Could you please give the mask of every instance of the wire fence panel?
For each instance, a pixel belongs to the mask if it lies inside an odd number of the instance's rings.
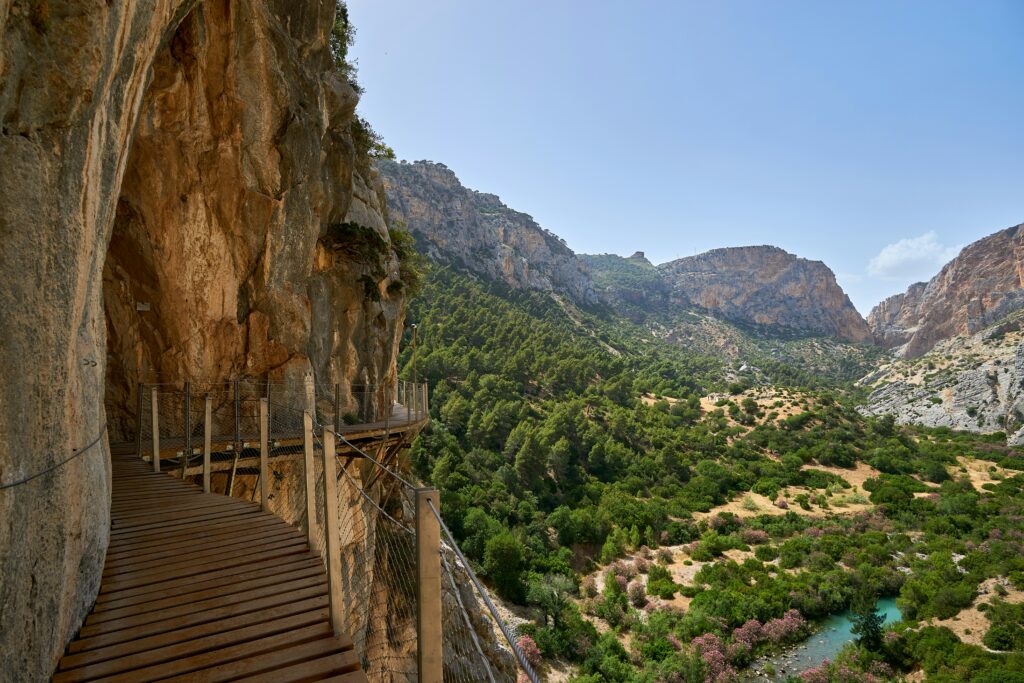
[[[260,477],[267,476],[268,505],[299,527],[308,525],[311,550],[319,554],[330,573],[329,553],[337,553],[341,562],[340,620],[344,631],[351,635],[369,681],[418,682],[418,616],[416,512],[416,484],[397,471],[399,451],[408,441],[390,441],[390,426],[429,418],[427,385],[401,381],[392,386],[329,386],[310,381],[304,383],[243,379],[223,382],[194,382],[187,385],[144,385],[139,406],[140,449],[143,454],[160,457],[162,469],[191,476],[203,474],[206,435],[210,441],[210,470],[219,477],[211,489],[257,500],[261,494]],[[422,635],[442,642],[444,680],[448,683],[538,681],[516,644],[516,634],[507,627],[435,509],[431,507],[442,529],[441,556],[441,632]],[[337,508],[337,538],[327,538],[325,458],[335,458]],[[260,405],[267,401],[268,468],[260,470]],[[312,480],[307,490],[305,413],[311,411]],[[333,422],[335,452],[325,453],[323,433]],[[153,454],[153,420],[158,424],[160,454]],[[360,447],[372,430],[383,430],[383,438]]]

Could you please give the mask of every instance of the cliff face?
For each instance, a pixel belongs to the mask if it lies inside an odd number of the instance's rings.
[[[890,348],[898,348],[899,355],[913,359],[932,349],[937,342],[959,335],[973,334],[1024,306],[1024,223],[999,232],[969,245],[926,284],[920,283],[911,286],[907,293],[887,299],[873,309],[867,320],[878,343]]]
[[[574,253],[558,237],[539,226],[531,217],[508,208],[494,195],[474,191],[462,186],[455,174],[443,164],[420,161],[414,163],[380,162],[380,168],[387,189],[388,207],[393,217],[405,222],[411,232],[427,244],[430,256],[441,262],[460,261],[470,269],[514,286],[564,293],[581,303],[593,303],[596,299],[589,275]]]
[[[872,337],[867,325],[838,284],[832,271],[822,263],[799,258],[777,247],[755,246],[719,249],[659,265],[658,269],[669,283],[674,298],[697,306],[731,321],[831,336],[850,342],[870,342]]]
[[[968,336],[958,336],[938,342],[931,351],[915,359],[894,358],[860,382],[874,388],[861,412],[870,415],[893,415],[899,424],[915,424],[984,433],[1006,432],[1009,445],[1024,444],[1024,362],[1024,316],[1019,313],[995,325]]]
[[[125,439],[133,430],[136,382],[214,379],[244,374],[294,380],[311,369],[322,383],[384,383],[393,378],[405,307],[397,260],[388,242],[382,185],[354,144],[353,113],[358,94],[336,70],[328,48],[335,3],[283,0],[198,4],[191,0],[88,4],[54,1],[0,3],[0,113],[4,125],[0,139],[0,229],[5,247],[0,253],[0,350],[9,361],[0,373],[0,482],[5,484],[48,469],[108,429],[111,440]],[[0,493],[0,670],[20,680],[44,680],[95,597],[109,533],[109,477],[107,437],[94,447],[45,475]]]

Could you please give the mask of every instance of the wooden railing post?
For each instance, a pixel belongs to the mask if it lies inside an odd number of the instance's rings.
[[[140,382],[137,386],[137,445],[136,454],[141,460],[142,456],[143,433],[144,427],[143,420],[144,400],[145,402],[144,389],[144,385]]]
[[[205,493],[210,493],[211,466],[210,468],[212,433],[212,398],[208,393],[205,398],[204,433],[203,462],[203,489]]]
[[[182,454],[182,467],[181,477],[184,481],[187,476],[187,469],[189,460],[192,454],[191,435],[191,390],[189,382],[184,382],[184,403],[183,410],[184,440]]]
[[[407,422],[412,422],[412,407],[411,405],[412,401],[410,396],[409,385],[408,381],[403,383],[404,386],[405,402],[407,413]]]
[[[269,465],[269,432],[268,409],[268,400],[265,398],[261,398],[259,404],[260,434],[260,469],[259,473],[261,504],[262,511],[269,511],[269,499],[268,495],[269,489],[268,483]]]
[[[419,683],[441,683],[443,672],[441,579],[440,526],[437,517],[431,509],[431,503],[439,515],[440,511],[439,492],[435,489],[417,489],[416,495],[417,594],[418,598],[417,632],[418,648],[418,661]]]
[[[315,488],[316,484],[313,451],[313,421],[310,413],[307,409],[304,413],[304,453],[305,495],[307,526],[307,539],[310,550],[317,550],[316,537],[317,522],[315,506]]]
[[[342,585],[340,549],[339,545],[337,483],[334,426],[330,424],[323,429],[323,461],[325,488],[324,495],[325,534],[329,588],[329,599],[331,623],[335,636],[340,636],[343,630],[342,615]]]
[[[159,424],[158,405],[159,401],[158,396],[158,387],[154,386],[151,391],[152,433],[153,457],[153,472],[160,472],[160,445]]]
[[[335,383],[334,388],[334,424],[341,424],[341,390],[340,383]]]

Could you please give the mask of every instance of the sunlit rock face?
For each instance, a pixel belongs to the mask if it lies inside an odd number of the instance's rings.
[[[298,381],[309,370],[322,382],[386,384],[395,376],[395,354],[406,307],[396,259],[389,247],[382,182],[355,145],[352,130],[357,93],[335,69],[328,47],[335,3],[309,0],[244,0],[228,3],[158,0],[141,3],[0,2],[0,111],[3,134],[0,138],[0,226],[5,244],[0,253],[0,349],[7,360],[0,372],[0,480],[4,483],[45,469],[96,438],[108,421],[110,442],[133,435],[136,383],[251,375]],[[77,630],[98,589],[109,526],[109,463],[106,436],[93,448],[49,474],[0,493],[0,668],[18,680],[46,680],[70,636]],[[356,240],[372,240],[376,250],[359,249]]]
[[[425,161],[412,162],[381,162],[380,167],[386,185],[389,210],[394,218],[404,222],[408,228],[426,247],[432,258],[443,263],[456,263],[515,287],[551,291],[568,296],[580,303],[594,303],[597,299],[586,267],[560,238],[539,226],[529,215],[509,209],[496,195],[473,191],[465,187],[446,165]]]
[[[886,299],[873,309],[867,318],[877,342],[896,351],[901,357],[914,358],[927,353],[940,341],[959,335],[974,334],[1024,306],[1024,223],[1001,231],[968,245],[957,257],[948,263],[927,283],[914,284],[904,293]]]
[[[871,334],[865,322],[836,281],[834,273],[821,262],[803,259],[771,245],[717,249],[660,265],[658,269],[669,283],[672,295],[683,302],[688,302],[726,319],[736,322],[830,336],[849,342],[871,342]]]

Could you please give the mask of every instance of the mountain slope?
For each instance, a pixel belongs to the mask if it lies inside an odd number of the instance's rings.
[[[379,165],[387,190],[388,206],[392,216],[406,223],[408,229],[424,243],[431,258],[443,262],[461,262],[470,269],[517,287],[561,292],[582,303],[597,302],[590,277],[572,250],[557,236],[538,225],[529,215],[515,211],[504,205],[496,195],[473,191],[463,186],[453,172],[442,164],[425,161],[411,163],[380,160]]]
[[[1024,306],[1024,223],[1001,231],[970,244],[927,283],[914,284],[904,293],[888,298],[873,309],[867,319],[877,343],[896,350],[904,358],[916,358],[931,350],[938,342],[959,335],[974,334]]]
[[[657,268],[669,283],[674,296],[735,322],[781,328],[830,336],[849,342],[867,342],[871,340],[870,330],[838,284],[832,271],[821,262],[803,259],[771,245],[718,249],[663,264]]]

